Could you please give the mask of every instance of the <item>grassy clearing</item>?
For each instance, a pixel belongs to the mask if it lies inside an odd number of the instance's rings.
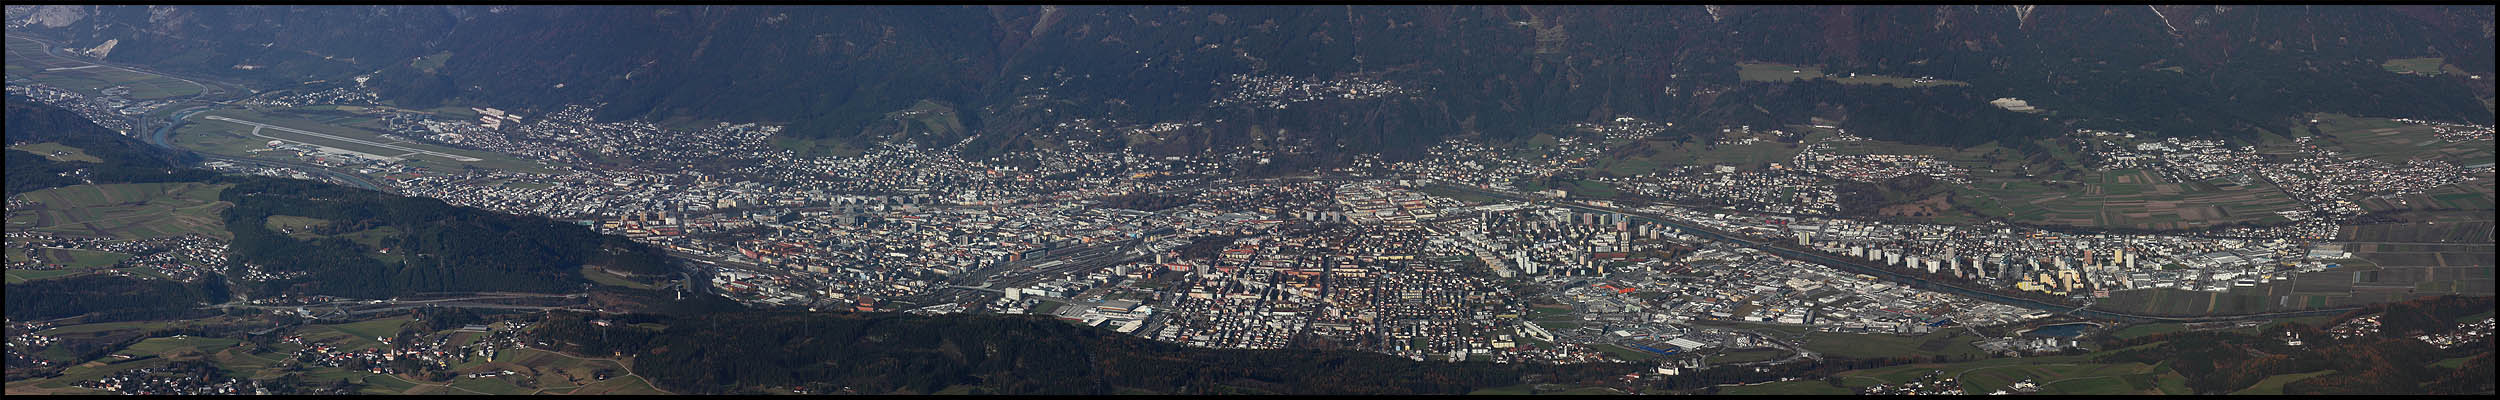
[[[411,318],[401,317],[332,325],[326,325],[329,329],[361,338],[390,337],[397,336],[404,325],[409,322]]]
[[[13,150],[20,150],[43,156],[50,160],[68,162],[75,161],[82,162],[101,163],[101,159],[85,153],[82,149],[53,142],[26,144],[8,147]]]
[[[2279,395],[2284,394],[2282,390],[2284,385],[2292,382],[2311,377],[2330,374],[2337,372],[2334,370],[2321,371],[2270,376],[2247,388],[2230,393],[2234,395]]]
[[[1930,80],[1923,82],[1909,78],[1870,74],[1852,74],[1831,75],[1824,73],[1819,67],[1760,62],[1737,63],[1740,79],[1752,82],[1777,82],[1801,80],[1828,79],[1842,84],[1859,85],[1888,85],[1900,87],[1967,86],[1966,82],[1947,80]]]
[[[2169,323],[2158,323],[2156,324],[2143,324],[2131,326],[2112,332],[2113,338],[2128,339],[2162,333],[2184,330],[2185,324]]]
[[[265,220],[264,225],[268,229],[286,233],[290,236],[299,239],[306,239],[319,236],[310,233],[310,230],[332,224],[329,220],[316,218],[286,215],[272,215]]]
[[[411,61],[411,66],[426,72],[431,73],[440,68],[453,56],[452,52],[448,51],[442,51],[430,55],[417,57]]]
[[[1963,356],[1982,357],[1986,353],[1973,345],[1980,338],[1958,330],[1936,332],[1918,336],[1904,336],[1888,334],[1864,334],[1809,332],[1803,346],[1809,350],[1833,356],[1857,358],[1875,358],[1908,355],[1923,356],[1930,355]]]
[[[1668,167],[1683,165],[1734,165],[1741,169],[1756,169],[1774,162],[1786,162],[1795,156],[1800,147],[1796,144],[1765,142],[1741,145],[1721,145],[1660,140],[1646,140],[1632,146],[1631,150],[1601,158],[1593,168],[1613,175],[1628,176],[1657,172]]]
[[[2381,67],[2387,71],[2394,73],[2407,74],[2414,74],[2426,76],[2437,76],[2443,72],[2444,58],[2436,57],[2421,58],[2392,59],[2382,63]]]
[[[1835,387],[1821,380],[1794,380],[1750,385],[1744,385],[1722,386],[1717,394],[1738,395],[1852,395],[1857,393],[1850,388]]]
[[[1872,379],[1889,383],[1904,383],[1929,372],[1942,371],[1944,376],[1958,378],[1968,393],[1986,393],[2003,388],[2015,381],[2030,379],[2044,384],[2044,392],[2107,394],[2148,393],[2157,390],[2158,382],[2155,366],[2136,363],[2104,364],[2090,362],[2089,355],[1985,359],[1969,362],[1936,364],[1915,364],[1873,369],[1846,371],[1839,374],[1854,384]]]
[[[6,283],[13,284],[36,280],[48,279],[69,276],[83,271],[75,270],[19,270],[13,269],[6,271],[5,275]]]
[[[597,267],[585,265],[581,268],[580,272],[584,277],[597,284],[647,290],[656,288],[653,285],[635,282],[604,271]]]
[[[157,355],[170,357],[182,354],[209,354],[233,347],[242,341],[235,339],[186,336],[182,337],[173,337],[151,338],[143,340],[115,353],[134,357],[138,356]]]
[[[1589,347],[1622,359],[1632,361],[1645,361],[1658,358],[1660,355],[1651,352],[1609,344],[1594,344]]]

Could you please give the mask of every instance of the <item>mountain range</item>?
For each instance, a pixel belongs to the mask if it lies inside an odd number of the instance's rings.
[[[2245,138],[2288,130],[2303,111],[2489,123],[2493,50],[2490,6],[1999,6],[1774,7],[1394,6],[949,6],[833,7],[232,6],[224,7],[61,6],[11,7],[11,29],[52,36],[112,60],[271,84],[344,83],[358,75],[401,106],[480,105],[549,111],[567,104],[598,104],[601,117],[784,123],[795,144],[903,139],[939,146],[961,143],[973,155],[1071,144],[1175,154],[1259,143],[1304,144],[1401,155],[1421,148],[1407,144],[1455,136],[1512,139],[1578,122],[1626,116],[1685,123],[1660,135],[1708,139],[1722,127],[1796,125],[1817,117],[1845,122],[1872,138],[1963,146],[2087,127],[2128,129],[2180,136]],[[1914,88],[1740,81],[1740,61],[1820,66],[1825,72],[1944,78],[1970,85]],[[2463,73],[2426,77],[2385,73],[2382,61],[2442,56]],[[2034,116],[1990,107],[1986,100],[2015,97],[2050,112]],[[1096,121],[1115,129],[1088,131],[1054,129]],[[1316,86],[1324,94],[1263,102]],[[1144,131],[1159,122],[1179,128]]]

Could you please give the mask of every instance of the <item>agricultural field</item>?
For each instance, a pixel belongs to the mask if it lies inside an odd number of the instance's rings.
[[[81,149],[54,142],[44,142],[40,143],[32,143],[8,147],[13,150],[20,150],[43,156],[48,159],[55,161],[72,162],[72,161],[98,163],[102,162],[102,160],[86,153]]]
[[[11,230],[23,229],[67,235],[125,239],[142,239],[196,234],[224,239],[231,237],[224,229],[218,213],[232,204],[217,200],[219,192],[230,185],[215,185],[192,182],[160,183],[77,185],[23,193],[21,198],[37,204],[12,210],[6,217]]]
[[[1956,205],[1981,215],[2035,224],[2163,230],[2194,229],[2233,222],[2282,223],[2290,221],[2276,212],[2304,210],[2305,206],[2268,182],[2254,181],[2244,185],[2222,180],[2195,182],[2173,182],[2145,170],[2086,171],[2079,172],[2079,183],[2044,183],[2038,180],[2010,179],[1977,180],[1964,192],[1974,196],[1956,196]]]
[[[2235,287],[2223,292],[2200,291],[2166,288],[2113,291],[2110,297],[2094,303],[2094,308],[2122,312],[2182,316],[2251,313],[2342,306],[2367,301],[2357,299],[2350,291],[2349,281],[2357,272],[2346,270],[2330,270],[2310,273],[2248,287]],[[2340,280],[2347,284],[2335,284]]]
[[[2379,118],[2366,118],[2330,113],[2310,114],[2319,135],[2318,143],[2338,150],[2347,156],[2373,159],[2401,165],[2412,159],[2440,159],[2463,166],[2494,162],[2494,151],[2491,143],[2482,141],[2468,142],[2447,142],[2438,138],[2434,129],[2428,126],[2407,124]]]
[[[41,83],[57,88],[79,91],[92,96],[102,94],[105,88],[126,87],[130,91],[125,97],[136,100],[153,100],[192,96],[200,93],[205,87],[195,83],[150,73],[63,59],[46,54],[38,42],[9,37],[7,41],[7,75],[12,81],[23,80]]]
[[[1915,87],[1969,85],[1964,82],[1948,80],[1931,80],[1923,83],[1911,78],[1869,74],[1843,75],[1827,75],[1819,67],[1757,62],[1737,63],[1740,79],[1751,82],[1773,82],[1799,80],[1828,79],[1842,84],[1861,85],[1888,85],[1900,87]]]

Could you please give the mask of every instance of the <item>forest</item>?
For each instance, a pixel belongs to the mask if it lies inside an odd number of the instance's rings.
[[[543,113],[570,104],[602,103],[599,119],[687,119],[788,124],[788,143],[865,142],[898,122],[888,115],[923,102],[950,105],[965,131],[904,137],[934,148],[970,138],[961,151],[976,157],[1061,143],[1030,134],[1078,117],[1134,124],[1204,122],[1148,141],[1112,134],[1087,139],[1169,156],[1248,144],[1254,139],[1302,140],[1396,158],[1449,135],[1475,135],[1498,143],[1581,122],[1628,116],[1658,121],[1713,121],[1677,125],[1660,138],[1710,140],[1719,128],[1797,123],[1816,117],[1841,119],[1863,137],[1962,147],[2086,128],[2133,130],[2173,136],[2252,139],[2267,131],[2285,132],[2300,113],[2321,112],[2490,123],[2488,84],[2462,75],[2492,75],[2489,7],[2211,7],[2067,6],[1609,7],[749,7],[513,8],[382,6],[376,7],[92,8],[86,22],[27,30],[83,47],[118,38],[112,59],[258,82],[292,84],[370,74],[374,90],[406,107],[480,103]],[[1317,82],[1360,78],[1401,88],[1395,93],[1366,98],[1323,98],[1278,108],[1215,104],[1236,92],[1235,75]],[[1970,85],[1910,88],[1805,82],[1742,82],[1735,70],[1740,61],[1820,66],[1825,72],[1937,77]],[[2381,60],[2440,55],[2465,72],[2433,78],[2380,72]],[[2030,115],[1993,108],[1988,99],[2023,98],[2046,111]],[[141,29],[162,18],[197,22],[158,30]],[[248,72],[227,67],[240,63],[269,66]]]
[[[300,276],[249,284],[255,296],[316,294],[360,298],[379,298],[417,292],[467,291],[571,292],[586,284],[579,271],[582,265],[594,265],[629,273],[652,275],[671,273],[670,260],[656,249],[618,237],[601,235],[581,226],[535,217],[510,215],[451,205],[434,199],[403,197],[317,182],[266,178],[247,178],[221,193],[221,199],[236,204],[224,214],[227,229],[235,235],[231,246],[232,262],[304,274]],[[276,214],[332,221],[318,231],[338,235],[301,239],[270,229],[265,222]],[[390,232],[368,245],[340,236],[369,231]]]
[[[214,177],[214,173],[175,167],[196,159],[194,155],[161,150],[96,125],[75,112],[40,103],[12,94],[6,101],[6,141],[11,144],[52,142],[76,148],[105,162],[55,161],[38,154],[14,149],[6,151],[6,193],[12,195],[27,191],[79,184],[89,180],[99,183],[136,183],[205,180]]]
[[[1356,393],[1363,394],[1464,393],[1476,389],[1513,385],[1528,380],[1549,383],[1599,383],[1646,366],[1626,364],[1595,364],[1571,366],[1424,363],[1382,354],[1348,351],[1195,349],[1037,317],[998,315],[916,316],[896,313],[854,314],[738,312],[670,317],[637,314],[605,317],[565,312],[548,317],[529,334],[571,353],[632,356],[634,372],[669,390],[685,393],[759,393],[762,389],[803,387],[821,392],[844,388],[860,393],[931,393],[961,384],[997,394],[1106,394],[1136,391],[1177,394],[1246,393]],[[611,318],[606,325],[592,323],[599,318]]]
[[[103,274],[92,274],[65,278],[38,280],[6,285],[6,316],[13,321],[43,320],[84,315],[87,322],[189,318],[201,315],[200,305],[226,302],[228,298],[227,288],[221,279],[201,279],[196,285],[167,280],[147,280]]]

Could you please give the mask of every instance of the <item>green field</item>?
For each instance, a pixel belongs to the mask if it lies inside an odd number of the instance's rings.
[[[2437,76],[2443,72],[2444,58],[2436,57],[2421,58],[2392,59],[2382,63],[2381,67],[2389,72],[2405,74],[2417,74],[2427,76]]]
[[[1750,349],[1729,351],[1724,354],[1708,356],[1705,360],[1711,363],[1737,363],[1776,360],[1787,356],[1791,354],[1785,351],[1770,349]]]
[[[1614,356],[1621,359],[1632,361],[1644,361],[1654,359],[1660,357],[1658,354],[1626,347],[1609,344],[1593,344],[1588,347]]]
[[[370,339],[380,337],[395,337],[398,333],[410,320],[409,318],[390,318],[334,325],[327,325],[321,326],[331,330],[347,334],[354,337]]]
[[[2014,382],[2026,379],[2041,383],[2045,394],[2118,394],[2159,392],[2154,366],[2136,363],[2104,364],[2090,362],[2087,356],[2050,356],[2045,357],[2003,358],[1944,364],[1919,364],[1844,372],[1839,375],[1867,377],[1889,383],[1904,383],[1928,372],[1942,370],[1945,377],[1957,377],[1968,393],[1981,394],[2004,388]],[[1847,380],[1853,385],[1865,380]]]
[[[2149,323],[2130,326],[2114,331],[2110,335],[2115,338],[2124,339],[2147,336],[2162,333],[2180,331],[2185,329],[2185,324],[2169,323]]]
[[[196,95],[204,88],[200,85],[159,75],[115,67],[99,66],[83,61],[67,60],[45,54],[39,43],[10,37],[7,41],[7,74],[12,80],[25,79],[62,89],[79,91],[89,95],[100,95],[102,89],[119,86],[130,88],[128,98],[139,100],[161,99]]]
[[[1926,82],[1919,82],[1910,78],[1870,74],[1844,75],[1827,75],[1818,67],[1759,62],[1737,63],[1740,80],[1757,82],[1773,82],[1799,80],[1828,79],[1842,84],[1861,85],[1887,85],[1903,87],[1954,86],[1954,85],[1967,86],[1966,82],[1947,80],[1933,80]]]
[[[2097,227],[2120,227],[2161,230],[2194,229],[2235,222],[2276,223],[2290,222],[2275,212],[2304,209],[2303,205],[2271,184],[2261,180],[2242,185],[2223,180],[2192,182],[2172,182],[2143,169],[2080,172],[2079,183],[2057,184],[2034,179],[2003,177],[1976,179],[1964,194],[1955,197],[1956,206],[1977,214],[2024,223]]]
[[[1852,395],[1857,393],[1853,388],[1835,387],[1821,380],[1794,380],[1750,385],[1721,386],[1718,394],[1739,395]]]
[[[1601,158],[1593,168],[1616,176],[1630,176],[1656,172],[1669,167],[1684,165],[1702,166],[1719,165],[1734,165],[1741,169],[1755,169],[1773,162],[1786,163],[1798,153],[1799,145],[1766,141],[1742,145],[1721,145],[1660,140],[1645,140],[1623,152],[1610,154]]]
[[[264,223],[266,228],[281,232],[288,232],[289,236],[294,236],[298,239],[304,239],[315,236],[307,231],[316,228],[329,225],[331,221],[323,219],[288,215],[271,215]]]
[[[1449,198],[1472,204],[1480,204],[1501,202],[1497,198],[1468,191],[1464,191],[1437,185],[1419,188],[1422,193]]]
[[[52,248],[38,248],[48,263],[62,265],[62,269],[40,270],[29,270],[13,269],[6,271],[6,282],[13,283],[72,276],[77,275],[93,270],[112,266],[133,256],[126,254],[87,250]],[[22,248],[12,247],[7,250],[14,254],[24,251]]]
[[[2335,373],[2336,369],[2312,372],[2269,376],[2248,388],[2233,392],[2232,395],[2283,395],[2283,385],[2296,381],[2307,378]]]
[[[2439,139],[2434,129],[2428,126],[2406,124],[2386,119],[2359,117],[2330,113],[2310,114],[2321,136],[2317,142],[2342,152],[2344,156],[2373,159],[2401,165],[2412,159],[2440,159],[2462,166],[2494,162],[2494,152],[2490,143],[2466,144],[2446,142]]]
[[[453,53],[449,51],[444,51],[416,58],[411,61],[410,65],[427,73],[431,73],[440,68],[452,57]]]
[[[218,213],[232,204],[217,200],[219,192],[232,185],[214,185],[190,182],[124,184],[80,185],[40,190],[21,194],[22,198],[36,205],[11,210],[7,218],[10,229],[26,229],[67,235],[125,239],[142,239],[196,234],[224,239],[232,235],[224,230]]]
[[[188,353],[208,354],[232,347],[242,341],[235,339],[187,336],[178,338],[173,337],[151,338],[140,341],[116,353],[133,356],[156,355],[169,355]]]
[[[656,288],[652,285],[633,281],[602,271],[596,266],[584,265],[580,271],[583,276],[593,282],[600,285],[615,286],[647,290]]]
[[[1602,387],[1565,385],[1561,384],[1521,384],[1509,386],[1478,389],[1465,393],[1469,395],[1618,395],[1627,394],[1618,390]]]
[[[1986,353],[1973,345],[1980,338],[1958,330],[1948,330],[1917,336],[1905,336],[1889,334],[1865,334],[1809,332],[1803,346],[1809,350],[1832,356],[1859,358],[1876,358],[1909,355],[1919,356],[1934,355],[1983,357]]]
[[[87,154],[82,149],[53,142],[43,142],[41,143],[32,143],[8,147],[9,149],[26,151],[56,161],[102,162],[102,160]]]

